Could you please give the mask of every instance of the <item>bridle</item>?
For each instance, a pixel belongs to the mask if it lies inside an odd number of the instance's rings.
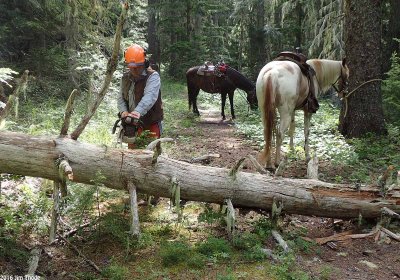
[[[341,97],[346,96],[346,95],[348,92],[348,83],[349,85],[347,78],[344,77],[343,71],[343,67],[341,67],[341,72],[337,79],[335,81],[332,85],[332,86],[336,91],[337,92],[339,97]],[[336,86],[336,84],[340,79],[339,87]]]

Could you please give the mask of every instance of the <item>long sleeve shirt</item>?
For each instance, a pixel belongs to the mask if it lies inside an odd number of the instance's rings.
[[[154,72],[148,77],[144,91],[143,97],[137,104],[135,100],[134,90],[135,84],[132,82],[129,89],[128,100],[128,105],[123,97],[122,86],[121,86],[118,98],[118,104],[117,102],[118,109],[121,113],[125,111],[131,112],[136,111],[143,115],[144,115],[152,108],[156,101],[157,101],[161,85],[160,77],[158,72]],[[144,71],[142,75],[146,75],[146,71]]]

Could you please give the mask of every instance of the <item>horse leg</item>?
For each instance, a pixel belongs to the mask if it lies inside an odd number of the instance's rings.
[[[305,112],[304,113],[304,132],[305,142],[304,147],[306,158],[306,162],[309,162],[310,158],[309,147],[309,138],[310,126],[310,122],[312,115],[311,113]]]
[[[194,91],[193,89],[193,113],[198,116],[200,116],[199,109],[198,111],[197,104],[197,97],[199,93],[200,90],[199,89],[195,89]]]
[[[264,167],[268,170],[273,172],[274,168],[272,166],[271,159],[271,155],[272,143],[271,145],[272,139],[272,129],[273,131],[272,127],[270,132],[270,127],[268,126],[267,121],[265,118],[265,115],[262,109],[261,111],[263,126],[264,141],[265,141],[264,147],[257,157],[257,161]]]
[[[276,147],[275,162],[275,166],[279,166],[281,159],[281,146],[286,132],[291,122],[292,118],[292,116],[287,114],[281,114],[280,112],[280,117],[279,128],[276,134]]]
[[[226,119],[224,111],[224,108],[225,106],[227,93],[225,92],[221,92],[221,102],[222,100],[221,109],[221,115],[223,120],[225,120]]]
[[[289,142],[290,150],[293,151],[294,151],[294,145],[293,140],[295,129],[295,112],[293,111],[291,118],[290,127],[289,125],[289,130],[290,144]]]
[[[232,119],[235,119],[234,107],[233,100],[234,95],[234,91],[230,92],[229,91],[229,96],[230,106]]]

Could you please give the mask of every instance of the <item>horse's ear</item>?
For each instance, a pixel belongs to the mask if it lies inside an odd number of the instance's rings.
[[[347,61],[346,57],[342,59],[342,64],[343,68],[345,65],[346,67]]]

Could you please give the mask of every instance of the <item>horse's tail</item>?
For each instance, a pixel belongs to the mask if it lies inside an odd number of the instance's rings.
[[[274,76],[270,71],[264,73],[257,79],[257,96],[260,110],[261,110],[262,121],[264,126],[264,135],[265,145],[264,150],[261,161],[266,161],[267,165],[270,164],[271,153],[272,147],[272,141],[275,124],[276,120],[275,99],[276,95],[275,88],[273,84]]]
[[[266,152],[270,153],[270,151],[272,147],[272,138],[275,125],[276,110],[275,109],[275,92],[273,84],[273,77],[270,75],[268,75],[265,84],[264,92],[265,96],[264,105],[264,115],[266,132],[266,149],[268,149]]]

